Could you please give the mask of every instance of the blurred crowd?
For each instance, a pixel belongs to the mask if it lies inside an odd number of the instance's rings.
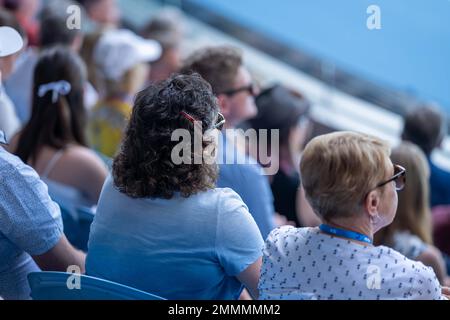
[[[116,0],[0,0],[0,163],[0,296],[6,299],[28,299],[30,291],[25,275],[38,270],[66,270],[68,265],[79,265],[87,274],[138,288],[171,299],[397,299],[439,299],[445,297],[440,288],[450,284],[450,173],[433,162],[432,152],[441,146],[447,133],[447,119],[438,106],[427,104],[412,107],[405,116],[400,145],[390,146],[380,139],[362,133],[336,132],[316,136],[310,110],[314,107],[304,92],[298,92],[284,82],[260,89],[245,64],[242,49],[226,45],[204,47],[188,53],[182,52],[182,42],[187,40],[183,12],[169,7],[149,14],[149,21],[138,31],[124,23]],[[197,120],[204,135],[212,128],[236,133],[219,135],[217,143],[205,140],[204,147],[212,145],[219,159],[234,158],[232,162],[174,164],[171,158],[176,143],[170,136],[179,127],[195,134]],[[94,215],[87,247],[78,248],[66,238],[62,214],[75,214],[79,208],[89,208]],[[238,129],[279,130],[276,147],[270,137],[258,135],[258,148],[249,148]],[[372,265],[379,266],[379,291],[368,285],[366,271]],[[80,28],[69,27],[67,7],[75,5],[80,8]],[[261,159],[260,145],[265,145],[269,161]],[[265,174],[269,163],[279,168],[275,174]],[[186,156],[195,159],[194,150]]]

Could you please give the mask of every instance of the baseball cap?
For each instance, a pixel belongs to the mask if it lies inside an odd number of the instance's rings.
[[[0,28],[0,57],[8,56],[17,52],[23,47],[23,41],[19,33],[14,29],[10,27],[4,26]]]
[[[161,55],[162,49],[159,43],[153,40],[145,39],[128,30],[123,29],[107,31],[105,34],[101,36],[94,50],[94,60],[102,75],[106,78],[112,80],[118,80],[130,69],[137,64],[147,62],[151,62],[157,60]]]
[[[258,109],[258,112],[257,116],[249,121],[254,129],[279,129],[293,124],[308,114],[310,107],[309,101],[299,93],[294,91],[289,88],[279,84],[276,84],[262,91],[255,99],[255,103]]]

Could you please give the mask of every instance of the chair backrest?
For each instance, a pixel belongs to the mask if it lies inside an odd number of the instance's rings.
[[[48,185],[49,196],[60,206],[62,218],[64,226],[64,233],[72,245],[83,251],[87,251],[87,245],[91,224],[95,215],[95,207],[86,207],[90,203],[77,188],[47,179],[43,181]]]
[[[31,290],[31,298],[35,300],[166,300],[158,296],[127,286],[90,276],[61,272],[33,272],[28,274],[28,280]],[[76,280],[75,277],[79,277],[79,288],[69,289],[69,284],[75,284]]]
[[[70,243],[79,249],[87,252],[87,245],[90,231],[90,227],[95,215],[94,211],[90,208],[83,207],[75,208],[69,208],[62,204],[58,202],[59,206],[60,204],[62,218],[64,227],[64,232]]]

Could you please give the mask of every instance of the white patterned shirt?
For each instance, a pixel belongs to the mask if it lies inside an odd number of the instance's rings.
[[[420,262],[410,260],[393,249],[383,246],[364,245],[323,233],[317,228],[297,228],[286,226],[272,231],[266,241],[263,251],[263,263],[259,285],[260,299],[264,300],[273,299],[335,299],[339,300],[356,299],[366,300],[399,299],[446,299],[442,296],[440,285],[432,269],[425,266]]]

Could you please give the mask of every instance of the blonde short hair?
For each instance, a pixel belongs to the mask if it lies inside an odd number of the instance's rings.
[[[307,198],[316,214],[325,220],[335,217],[349,216],[361,211],[363,202],[367,193],[387,177],[390,152],[390,148],[387,142],[370,135],[352,132],[336,132],[319,136],[311,140],[306,147],[302,156],[300,167],[302,184]]]
[[[105,96],[113,96],[118,93],[126,92],[132,95],[136,94],[144,86],[149,69],[148,65],[144,63],[139,63],[134,66],[125,72],[120,79],[116,80],[108,79],[103,79],[104,91]]]

